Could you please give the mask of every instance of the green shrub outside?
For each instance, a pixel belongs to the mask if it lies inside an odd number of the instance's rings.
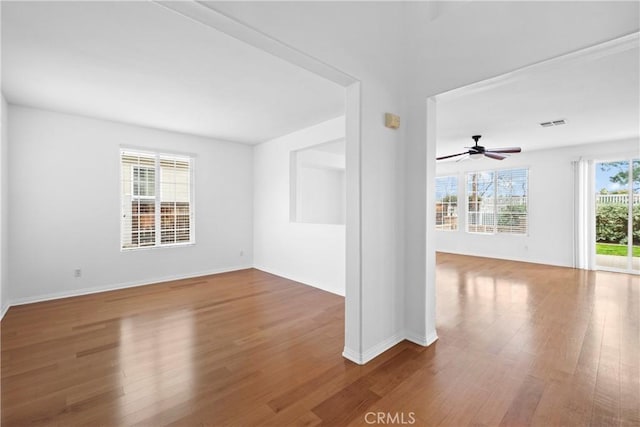
[[[628,222],[627,218],[628,212],[628,206],[625,204],[605,204],[597,206],[596,212],[596,242],[619,244],[627,244],[628,228]],[[640,245],[640,205],[635,205],[632,212],[633,218],[633,245]]]

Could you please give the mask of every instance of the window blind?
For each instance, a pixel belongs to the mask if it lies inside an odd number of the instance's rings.
[[[189,242],[191,239],[191,232],[190,173],[190,159],[160,156],[160,175],[161,195],[160,199],[161,223],[161,244],[168,244]]]

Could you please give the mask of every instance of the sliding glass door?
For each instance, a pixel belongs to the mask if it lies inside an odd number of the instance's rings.
[[[604,162],[595,163],[595,222],[596,226],[595,235],[595,263],[597,268],[615,271],[632,272],[640,272],[640,159],[625,159],[620,161]]]
[[[632,234],[630,238],[632,243],[631,252],[631,267],[633,271],[640,272],[640,159],[634,159],[631,163],[632,186],[631,193],[632,191],[631,224]]]

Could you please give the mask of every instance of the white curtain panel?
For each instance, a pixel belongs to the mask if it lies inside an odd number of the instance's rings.
[[[593,239],[595,223],[593,201],[593,161],[589,160],[582,159],[572,162],[574,174],[574,230],[573,235],[574,247],[573,262],[574,268],[587,269],[593,269],[593,264],[594,260],[593,249],[594,243]]]

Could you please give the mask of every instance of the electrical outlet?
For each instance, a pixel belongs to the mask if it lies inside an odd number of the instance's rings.
[[[239,255],[242,256],[244,255],[244,250],[240,250]]]
[[[82,273],[81,269],[75,269],[74,272],[74,277],[77,278],[81,277]]]

